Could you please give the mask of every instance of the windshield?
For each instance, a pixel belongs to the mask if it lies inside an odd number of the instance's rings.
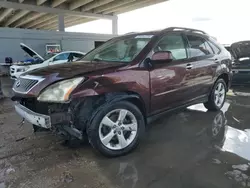
[[[149,42],[153,36],[154,35],[134,35],[124,38],[123,38],[111,40],[107,42],[101,46],[95,49],[84,57],[82,60],[85,61],[104,61],[121,62],[128,63],[132,61],[142,50]]]

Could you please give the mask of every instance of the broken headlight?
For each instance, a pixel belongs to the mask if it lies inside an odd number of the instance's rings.
[[[71,93],[78,85],[80,83],[85,79],[82,77],[78,77],[80,78],[77,78],[61,81],[58,82],[49,86],[39,95],[38,100],[38,101],[55,102],[63,102],[68,100]]]

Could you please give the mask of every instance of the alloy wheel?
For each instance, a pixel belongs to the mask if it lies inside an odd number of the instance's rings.
[[[225,99],[226,91],[225,87],[222,83],[218,83],[215,89],[214,96],[214,100],[215,104],[217,107],[221,107],[223,104]]]
[[[100,124],[99,129],[99,137],[101,141],[102,144],[109,149],[114,150],[120,150],[125,148],[131,144],[135,138],[137,134],[138,128],[138,123],[136,119],[134,114],[128,110],[124,109],[115,109],[110,112],[104,116]]]

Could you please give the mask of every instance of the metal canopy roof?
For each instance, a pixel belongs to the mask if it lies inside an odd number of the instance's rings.
[[[65,27],[68,27],[87,22],[98,19],[108,19],[112,20],[116,19],[116,15],[133,10],[155,4],[166,1],[168,0],[0,0],[0,27],[25,28],[33,29],[54,30],[58,29],[58,15],[64,15],[64,21]]]

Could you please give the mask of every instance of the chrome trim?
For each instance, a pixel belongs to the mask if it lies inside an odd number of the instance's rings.
[[[12,90],[16,93],[22,94],[26,94],[28,93],[36,86],[46,78],[44,78],[39,76],[27,75],[23,75],[25,76],[21,76],[17,79],[16,80],[13,85]],[[20,78],[28,79],[33,80],[37,80],[38,82],[32,87],[27,91],[25,92],[21,92],[14,89],[14,87],[16,83]]]
[[[18,103],[15,104],[15,109],[18,114],[30,123],[47,129],[51,128],[51,120],[50,116],[45,115],[34,112],[22,105]]]

